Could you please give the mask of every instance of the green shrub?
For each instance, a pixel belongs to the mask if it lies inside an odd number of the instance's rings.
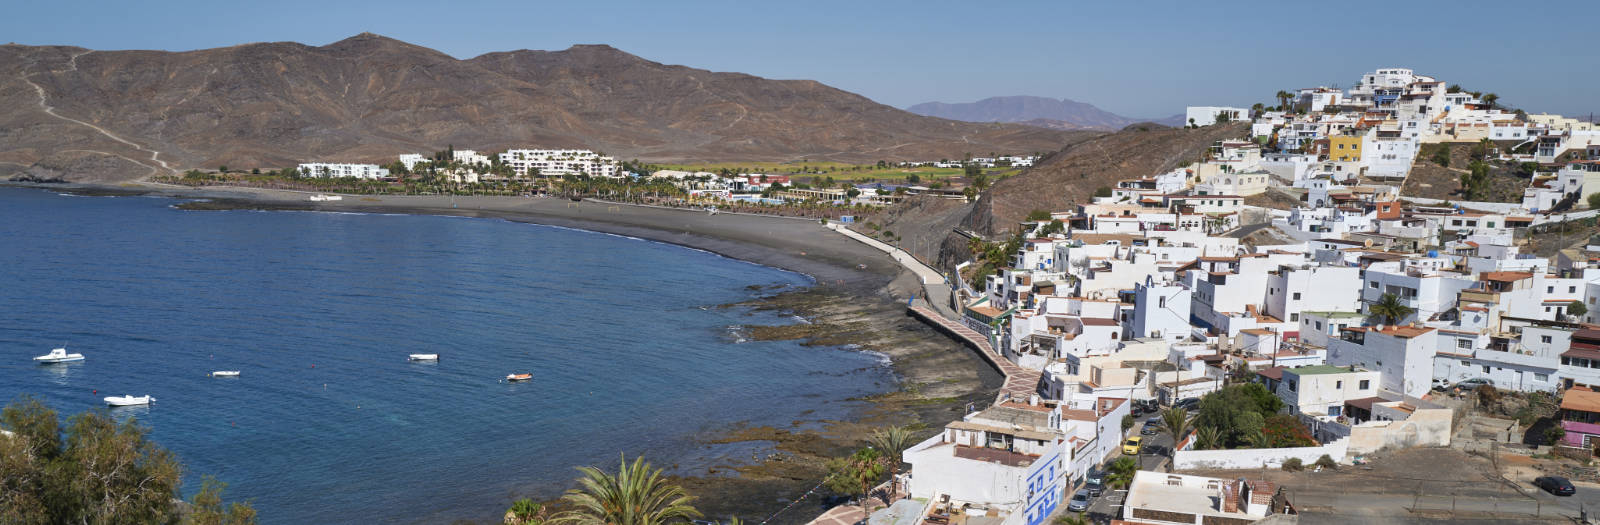
[[[1447,167],[1449,166],[1451,158],[1450,149],[1448,145],[1440,145],[1433,154],[1431,158],[1432,161],[1440,166]]]
[[[1338,469],[1338,463],[1329,456],[1331,455],[1324,454],[1315,461],[1314,465],[1316,466],[1331,469]]]
[[[1297,472],[1303,470],[1304,467],[1302,461],[1298,458],[1291,458],[1282,463],[1281,469],[1285,471]]]

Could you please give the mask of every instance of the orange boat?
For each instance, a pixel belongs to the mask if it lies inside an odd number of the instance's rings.
[[[506,377],[506,381],[510,382],[527,381],[532,379],[531,373],[524,373],[520,374],[510,374]]]

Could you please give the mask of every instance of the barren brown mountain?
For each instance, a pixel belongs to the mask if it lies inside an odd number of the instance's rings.
[[[388,162],[398,153],[435,151],[450,145],[491,151],[511,147],[584,147],[620,157],[657,161],[810,159],[860,162],[958,157],[966,153],[1052,151],[1069,142],[1075,133],[1011,124],[966,123],[915,115],[814,81],[779,80],[660,64],[605,46],[578,46],[562,51],[511,51],[459,60],[439,52],[376,35],[364,34],[321,47],[292,43],[265,43],[183,52],[145,51],[93,51],[75,47],[0,45],[0,174],[22,171],[81,180],[119,180],[192,167],[276,168],[312,160]]]
[[[1205,150],[1219,140],[1241,138],[1248,133],[1248,123],[1235,123],[1193,129],[1154,127],[1135,127],[1074,142],[1041,160],[1037,166],[996,183],[971,204],[957,204],[947,201],[911,202],[889,211],[881,226],[896,233],[902,239],[900,245],[928,261],[935,261],[946,270],[970,258],[967,239],[953,232],[959,228],[997,241],[1012,233],[1031,210],[1069,211],[1079,204],[1091,202],[1094,191],[1101,186],[1114,186],[1118,180],[1155,175],[1177,167],[1186,161],[1197,161]]]

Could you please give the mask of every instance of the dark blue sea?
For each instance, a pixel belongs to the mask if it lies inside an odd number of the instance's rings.
[[[495,521],[517,495],[556,496],[575,476],[574,465],[614,466],[623,451],[683,474],[703,473],[707,465],[749,462],[751,445],[707,446],[700,440],[739,422],[780,425],[846,416],[859,406],[847,398],[889,390],[895,380],[879,356],[843,348],[804,347],[795,342],[746,342],[736,325],[802,323],[775,313],[716,307],[811,283],[807,277],[683,247],[604,234],[495,220],[426,216],[254,211],[183,211],[165,198],[68,196],[36,189],[0,188],[0,399],[33,393],[64,414],[100,408],[105,395],[153,395],[153,406],[111,411],[147,426],[153,439],[178,454],[187,465],[185,496],[209,473],[228,483],[227,499],[252,501],[266,524]],[[39,366],[30,359],[64,343],[88,358],[79,364]],[[441,353],[438,363],[407,363],[409,353]],[[532,372],[532,382],[507,384],[499,380],[514,372]],[[212,370],[241,370],[239,378],[208,378]]]

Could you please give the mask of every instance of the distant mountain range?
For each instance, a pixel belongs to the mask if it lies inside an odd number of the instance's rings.
[[[493,52],[466,60],[368,32],[321,47],[289,42],[258,43],[191,51],[99,51],[67,46],[0,45],[0,131],[0,177],[22,172],[41,177],[113,181],[198,167],[277,168],[308,161],[389,162],[399,153],[436,151],[449,146],[492,151],[514,147],[572,147],[599,150],[619,158],[651,161],[916,160],[957,158],[967,153],[1054,151],[1082,133],[1005,123],[973,123],[919,116],[810,80],[775,80],[653,62],[604,45],[575,46],[566,50]]]
[[[916,114],[970,122],[988,122],[1017,123],[1057,130],[1119,130],[1131,124],[1143,122],[1152,122],[1169,126],[1180,126],[1183,122],[1183,115],[1178,115],[1157,119],[1140,119],[1121,116],[1101,109],[1093,105],[1064,98],[1060,99],[1031,96],[1002,96],[993,97],[970,103],[927,102],[911,106],[905,109]]]

